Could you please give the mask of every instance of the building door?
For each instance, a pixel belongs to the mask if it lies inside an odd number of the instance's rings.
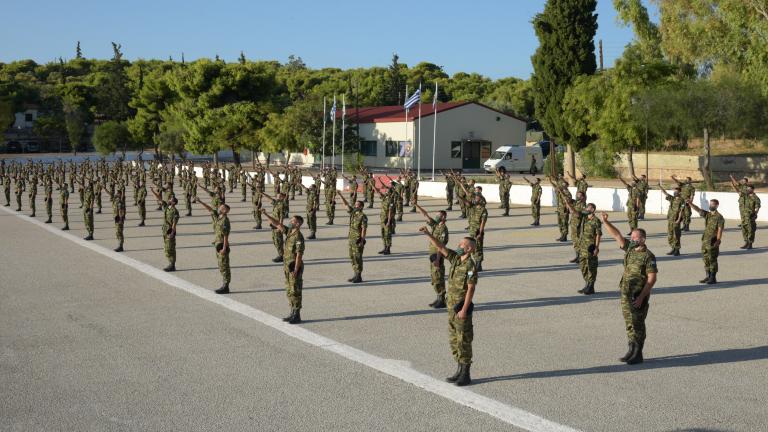
[[[464,140],[462,147],[462,169],[480,169],[482,161],[490,157],[490,151],[491,143],[487,141],[471,140]]]

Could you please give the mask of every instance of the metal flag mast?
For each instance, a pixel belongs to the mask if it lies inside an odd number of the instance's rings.
[[[345,97],[345,93],[342,96],[342,121],[341,138],[342,144],[341,165],[341,169],[342,177],[344,174],[344,165],[345,143],[345,118],[346,112]]]
[[[334,93],[333,105],[331,110],[332,120],[332,157],[331,164],[335,169],[335,134],[336,128],[335,130],[336,116],[336,96]]]
[[[437,109],[436,111],[438,96],[438,85],[435,81],[435,93],[433,99],[433,117],[434,115],[433,124],[433,141],[432,172],[432,181],[436,180],[435,179],[435,164],[436,148],[437,126]]]
[[[326,123],[327,119],[326,110],[326,98],[324,95],[323,100],[323,122],[322,145],[322,168],[324,171],[325,167],[325,152],[326,130]]]
[[[417,138],[418,136],[417,143],[417,171],[416,169],[417,178],[420,178],[420,158],[421,136],[421,96],[421,82],[419,88],[419,92],[418,111],[418,133]]]
[[[405,96],[404,101],[406,101],[405,106],[405,137],[404,142],[406,147],[402,149],[397,149],[403,152],[403,169],[407,168],[406,167],[405,157],[406,157],[405,149],[407,149],[408,139],[408,117],[409,109],[407,104],[408,98],[408,87],[406,84]]]

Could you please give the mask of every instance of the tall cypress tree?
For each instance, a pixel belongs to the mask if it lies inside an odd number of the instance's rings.
[[[595,74],[596,64],[594,40],[597,28],[596,0],[548,0],[543,12],[534,16],[533,25],[540,44],[532,58],[534,73],[532,77],[532,85],[534,90],[535,114],[547,133],[559,141],[573,146],[577,149],[589,143],[589,137],[572,136],[566,128],[563,119],[562,101],[566,91],[577,76]]]
[[[399,56],[395,53],[392,58],[392,62],[387,71],[387,88],[385,104],[388,105],[399,105],[401,102],[401,94],[404,94],[405,88],[405,80],[402,73],[401,66],[399,63]]]

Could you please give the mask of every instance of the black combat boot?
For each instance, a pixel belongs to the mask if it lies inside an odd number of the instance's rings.
[[[355,273],[355,276],[351,282],[354,283],[362,283],[363,281],[361,275],[361,273]]]
[[[64,231],[68,231],[70,229],[68,225],[64,225],[66,226],[61,229]]]
[[[503,213],[503,216],[510,216],[508,209],[507,211],[504,212],[506,213]]]
[[[94,240],[93,236],[89,234],[89,235],[84,238],[84,240],[89,241],[90,241]]]
[[[53,223],[52,222],[51,218],[48,219],[44,222],[47,224]]]
[[[753,245],[750,241],[750,243],[748,243],[746,248],[747,250],[751,250],[753,249]]]
[[[391,254],[391,250],[390,246],[387,246],[384,250],[382,254],[385,255],[389,255]]]
[[[710,271],[708,281],[707,279],[706,284],[711,284],[709,285],[716,284],[717,284],[716,276],[716,272],[711,272]]]
[[[296,308],[292,308],[290,314],[282,319],[282,321],[287,322],[288,322],[293,319],[294,316],[296,312]]]
[[[312,240],[316,239],[315,231],[311,231],[309,237],[308,235],[308,239]]]
[[[163,270],[166,272],[173,272],[176,270],[175,265],[176,264],[172,264],[174,263],[170,264],[166,267]]]
[[[184,215],[187,216],[192,216],[192,213],[190,212],[188,212]]]
[[[136,226],[140,227],[144,227],[145,226],[145,222],[143,221],[142,221]]]
[[[746,243],[739,248],[741,249],[747,249],[748,243],[744,242]]]
[[[451,383],[455,383],[458,379],[460,375],[462,369],[462,365],[461,364],[457,364],[457,368],[455,372],[452,376],[446,378],[446,381]]]
[[[709,280],[711,276],[709,271],[707,271],[706,276],[705,278],[699,281],[699,283],[707,283]]]
[[[446,307],[445,298],[445,293],[438,295],[436,302],[432,305],[433,308],[438,309],[442,309]]]
[[[124,251],[123,246],[121,243],[116,249],[113,250],[116,252],[122,252]]]
[[[583,293],[583,294],[587,295],[591,295],[595,293],[594,286],[594,282],[589,282],[586,289]]]
[[[33,212],[30,216],[30,217],[34,217],[37,215]]]
[[[622,362],[627,362],[632,355],[635,349],[635,342],[629,342],[628,345],[628,350],[625,355],[618,359]]]
[[[483,271],[482,263],[478,263],[476,267],[476,270],[478,273]]]
[[[278,256],[272,259],[272,261],[276,263],[278,263],[283,262],[283,258],[282,256]]]
[[[680,250],[681,249],[677,248],[674,253],[673,256],[680,256]]]
[[[672,249],[667,253],[666,254],[666,255],[670,255],[670,256],[675,254],[675,250],[677,249],[672,248],[674,249]]]
[[[290,324],[297,324],[301,323],[300,310],[301,309],[295,309],[295,311],[290,320],[286,321]]]
[[[227,294],[230,292],[228,283],[224,283],[221,287],[215,290],[214,292],[218,294]]]
[[[414,206],[410,211],[410,213],[416,213],[416,209]]]
[[[644,359],[643,358],[643,343],[636,343],[633,350],[631,356],[627,359],[626,363],[631,365],[643,363]]]
[[[451,211],[453,210],[452,207],[453,206],[450,206],[446,208],[445,211]]]
[[[261,230],[262,228],[261,224],[257,225],[252,228],[255,230]]]
[[[589,284],[590,283],[586,282],[584,287],[577,291],[579,293],[584,293],[588,290]]]
[[[98,209],[95,213],[97,214],[101,214],[102,213],[101,209]]]
[[[462,364],[460,367],[460,371],[459,376],[454,385],[461,386],[465,386],[471,384],[470,368],[470,364]]]

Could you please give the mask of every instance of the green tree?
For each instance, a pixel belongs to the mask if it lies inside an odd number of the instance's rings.
[[[483,103],[501,111],[512,114],[530,121],[534,119],[534,96],[530,80],[521,80],[517,78],[504,78],[493,83],[493,90],[485,94],[481,101]]]
[[[76,48],[76,54],[75,58],[78,59],[82,59],[83,57],[80,44],[80,41],[77,41]]]
[[[404,71],[407,67],[399,63],[399,57],[395,52],[392,57],[392,61],[387,71],[386,77],[387,81],[387,89],[384,102],[385,105],[399,105],[404,102],[405,94],[404,96],[406,82],[404,76]]]
[[[130,134],[124,123],[111,120],[103,123],[95,128],[93,136],[93,143],[95,148],[100,154],[105,155],[113,153],[119,148],[121,149],[122,157],[125,158],[125,154],[129,144],[130,138]]]

